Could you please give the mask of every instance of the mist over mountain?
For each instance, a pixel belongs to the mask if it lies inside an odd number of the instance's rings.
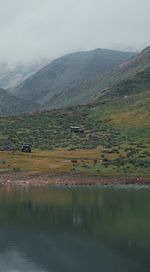
[[[27,78],[29,77],[38,71],[43,67],[51,61],[43,58],[32,63],[17,63],[11,64],[7,62],[1,62],[0,65],[0,87],[6,89],[11,89],[15,87]]]
[[[150,44],[150,37],[149,32],[150,18],[149,14],[150,8],[150,0],[128,0],[124,1],[114,0],[87,0],[78,1],[64,0],[59,1],[45,0],[44,1],[38,0],[23,1],[15,0],[1,0],[0,19],[0,35],[1,39],[0,48],[0,59],[16,62],[33,61],[40,57],[53,58],[57,58],[68,53],[87,50],[91,50],[98,47],[126,51],[138,51]]]
[[[123,99],[131,95],[144,94],[150,90],[150,47],[147,47],[139,54],[99,49],[93,50],[95,51],[82,52],[66,55],[52,62],[14,88],[9,92],[1,89],[0,96],[1,109],[0,113],[4,115],[18,113],[28,112],[46,109],[61,108],[85,104],[97,104],[106,103],[119,98]]]
[[[11,91],[15,94],[15,95],[32,100],[38,103],[43,107],[52,108],[57,108],[75,105],[82,103],[86,103],[84,102],[93,95],[93,87],[98,84],[96,83],[98,79],[99,84],[103,78],[107,74],[111,72],[124,62],[135,56],[135,53],[126,52],[100,49],[90,51],[70,54],[55,60],[38,72],[24,81]],[[97,87],[100,88],[100,85]]]

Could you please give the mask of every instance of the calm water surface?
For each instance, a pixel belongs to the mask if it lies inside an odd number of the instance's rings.
[[[6,189],[0,189],[0,271],[5,272],[85,272],[140,272],[150,272],[150,189],[145,188],[141,189],[130,188],[126,189],[102,188],[45,188],[23,189]]]

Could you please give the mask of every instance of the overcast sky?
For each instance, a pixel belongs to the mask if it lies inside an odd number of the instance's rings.
[[[97,48],[107,48],[127,50],[140,50],[149,45],[150,45],[150,0],[0,0],[0,60],[15,61],[32,61],[38,58],[46,57],[47,58],[53,58],[70,52],[86,50]]]

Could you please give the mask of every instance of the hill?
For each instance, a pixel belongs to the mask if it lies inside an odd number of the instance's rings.
[[[45,107],[54,108],[58,108],[80,104],[85,102],[89,97],[93,96],[93,86],[97,85],[97,79],[100,83],[102,78],[108,73],[112,72],[119,65],[128,60],[136,54],[132,53],[116,51],[100,49],[95,50],[86,52],[81,52],[67,55],[58,59],[54,61],[32,76],[16,87],[13,91],[13,93],[23,98],[27,98],[41,104],[41,108]],[[102,87],[100,85],[98,90]]]
[[[0,88],[0,114],[1,116],[5,115],[9,115],[14,114],[28,112],[35,110],[36,110],[38,105],[35,103],[26,99],[23,99],[16,96],[3,89]]]
[[[33,173],[46,173],[50,174],[63,172],[67,173],[78,174],[85,173],[89,175],[112,176],[134,176],[138,177],[142,176],[146,176],[150,177],[150,75],[149,71],[150,63],[150,47],[148,47],[133,59],[128,61],[110,74],[105,75],[102,80],[103,88],[99,90],[99,94],[95,96],[90,104],[61,109],[54,109],[50,111],[46,111],[2,118],[0,120],[1,133],[0,134],[0,150],[5,151],[1,153],[0,172],[12,171],[25,171]],[[33,155],[19,153],[21,142],[28,142],[33,144]],[[70,126],[79,126],[84,129],[84,133],[71,133]],[[99,77],[94,80],[98,88]]]
[[[104,80],[108,83],[107,84],[104,88],[99,90],[99,94],[95,96],[95,101],[100,102],[109,100],[113,98],[115,99],[118,97],[122,97],[134,94],[140,93],[145,91],[150,90],[150,47],[148,47],[145,49],[139,54],[127,62],[123,64],[106,79]]]
[[[0,118],[0,125],[1,129],[0,138],[0,149],[6,152],[0,152],[1,157],[0,168],[0,172],[13,171],[25,171],[35,173],[58,173],[62,172],[75,174],[81,173],[85,173],[89,175],[112,176],[150,176],[150,106],[150,90],[141,93],[130,95],[124,100],[120,97],[105,104],[100,104],[88,106],[81,106],[65,109],[61,109],[10,117]],[[19,152],[22,142],[32,143],[33,153],[30,155]],[[84,129],[84,133],[71,133],[70,126],[79,126]]]

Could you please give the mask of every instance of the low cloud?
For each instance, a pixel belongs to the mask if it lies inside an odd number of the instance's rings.
[[[33,61],[38,58],[53,58],[71,52],[83,50],[93,49],[98,47],[127,50],[140,50],[150,44],[149,26],[150,24],[150,4],[149,0],[61,0],[4,0],[0,0],[1,9],[0,10],[0,36],[1,40],[0,47],[0,61],[16,62],[21,61],[28,62]]]

